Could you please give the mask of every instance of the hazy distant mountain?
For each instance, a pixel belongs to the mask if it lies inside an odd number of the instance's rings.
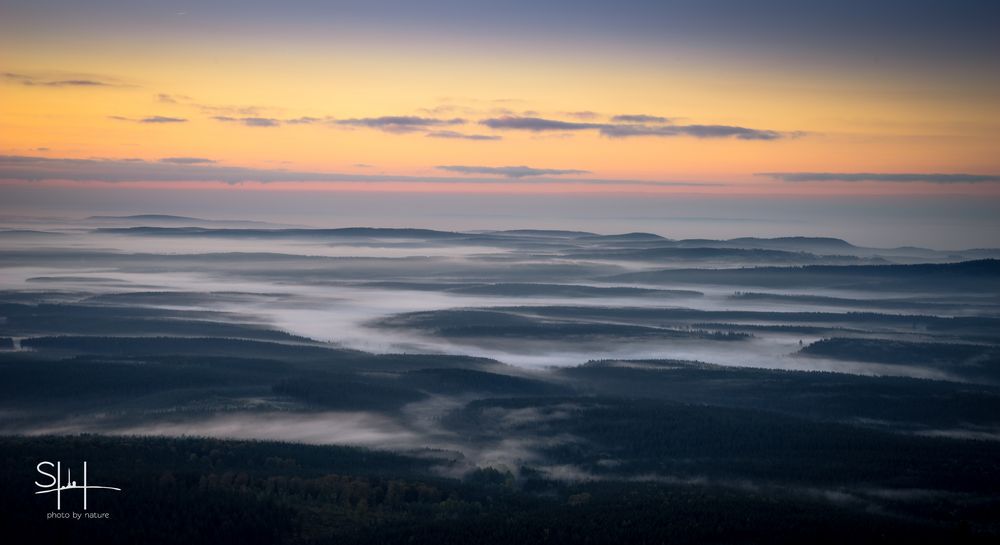
[[[320,229],[245,229],[186,227],[162,227],[142,226],[140,227],[112,228],[98,228],[95,232],[147,236],[196,236],[238,238],[321,238],[325,237],[336,238],[360,237],[377,238],[438,239],[464,238],[468,235],[453,232],[418,229],[373,228],[363,227]]]
[[[938,264],[880,265],[811,265],[799,267],[752,267],[708,270],[702,269],[681,269],[650,271],[617,275],[608,279],[619,282],[637,282],[657,284],[687,283],[694,284],[716,284],[738,286],[765,286],[786,288],[805,287],[814,288],[818,287],[852,289],[891,289],[903,291],[944,289],[955,290],[986,291],[1000,289],[1000,260],[988,259]]]
[[[566,257],[580,258],[654,262],[675,261],[689,261],[728,262],[746,264],[854,264],[870,259],[869,263],[885,262],[876,258],[863,258],[852,255],[819,255],[811,252],[752,248],[722,248],[710,247],[659,247],[621,250],[617,249],[606,250],[601,248],[590,250],[569,252]]]
[[[171,222],[187,222],[192,221],[203,222],[212,221],[192,217],[160,214],[142,214],[138,215],[116,216],[94,215],[85,219],[91,221],[146,221]]]
[[[164,214],[141,214],[120,216],[106,215],[98,215],[86,217],[85,221],[90,222],[127,224],[133,224],[137,226],[150,225],[214,225],[234,227],[261,227],[265,226],[282,227],[283,225],[260,221],[244,220],[219,220]]]

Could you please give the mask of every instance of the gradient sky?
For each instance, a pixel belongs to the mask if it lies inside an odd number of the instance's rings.
[[[181,191],[196,189],[544,194],[628,194],[833,197],[954,195],[996,200],[1000,194],[1000,3],[977,1],[615,1],[428,1],[148,2],[0,1],[0,183],[5,185],[113,187],[126,184]]]

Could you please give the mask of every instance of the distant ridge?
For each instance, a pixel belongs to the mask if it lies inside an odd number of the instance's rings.
[[[989,276],[1000,276],[1000,259],[978,259],[946,263],[924,264],[897,264],[875,265],[812,265],[786,268],[778,267],[765,267],[761,269],[798,269],[808,272],[855,272],[891,275],[900,274],[931,275],[943,273],[958,273]]]
[[[609,277],[611,281],[656,284],[717,284],[739,286],[763,286],[780,288],[811,287],[850,288],[913,290],[940,289],[942,285],[962,291],[992,290],[1000,287],[1000,259],[982,259],[949,263],[931,264],[846,265],[769,266],[725,269],[667,269],[623,274]]]
[[[119,221],[138,220],[142,221],[146,220],[167,221],[194,221],[201,222],[214,221],[204,219],[191,217],[161,214],[141,214],[139,215],[111,216],[103,215],[88,216],[85,220],[104,221]]]
[[[827,237],[814,237],[795,236],[791,237],[762,238],[758,237],[743,237],[725,240],[697,239],[687,239],[675,241],[679,247],[714,247],[802,251],[810,251],[820,253],[832,251],[837,252],[846,252],[860,248],[842,239]]]
[[[419,238],[436,239],[467,238],[465,234],[454,232],[423,229],[354,227],[348,228],[318,229],[287,229],[283,228],[269,229],[250,229],[187,227],[157,227],[143,226],[141,227],[113,228],[98,228],[93,231],[100,233],[152,236],[203,236],[233,238],[283,238],[306,237],[372,237],[395,238]]]
[[[852,255],[820,255],[799,250],[788,250],[749,248],[737,248],[710,246],[706,247],[684,247],[660,246],[635,249],[592,249],[568,252],[564,255],[575,258],[631,260],[642,261],[696,260],[707,261],[724,261],[752,265],[762,263],[771,263],[781,265],[808,264],[835,264],[886,263],[881,258],[863,258]]]
[[[141,223],[148,222],[156,224],[173,224],[191,225],[195,224],[237,227],[262,227],[266,226],[283,227],[292,227],[288,225],[280,225],[262,221],[219,219],[220,220],[165,214],[139,214],[118,216],[110,215],[98,215],[87,217],[84,221],[115,223]]]
[[[598,238],[607,241],[669,241],[664,237],[652,233],[640,232],[633,232],[629,233],[608,235],[593,235],[593,238]]]
[[[555,242],[573,242],[577,247],[569,254],[580,258],[617,257],[625,259],[704,259],[721,258],[737,260],[741,257],[760,262],[772,261],[777,265],[788,264],[826,263],[835,264],[893,262],[951,262],[1000,258],[1000,249],[938,250],[915,247],[880,248],[859,246],[839,238],[800,236],[772,237],[742,237],[724,240],[703,238],[673,239],[649,232],[633,232],[613,234],[599,234],[585,231],[532,229],[454,231],[419,228],[352,227],[318,228],[253,221],[227,220],[209,220],[193,217],[159,214],[143,214],[124,216],[92,216],[86,219],[97,222],[120,223],[125,225],[94,226],[93,232],[143,236],[207,237],[230,238],[374,238],[464,241],[470,244],[503,245],[520,240],[522,245],[536,245],[540,248]],[[603,250],[607,245],[609,253],[600,254]]]
[[[594,233],[582,231],[562,230],[528,229],[515,229],[511,230],[491,231],[484,231],[485,234],[508,234],[534,236],[551,236],[577,238],[581,237],[600,236]]]
[[[990,276],[1000,276],[1000,259],[980,259],[946,263],[896,264],[841,265],[767,266],[730,269],[693,269],[702,272],[728,272],[732,273],[751,272],[786,272],[806,274],[813,273],[836,273],[880,275],[931,275],[943,273],[959,273]],[[671,269],[673,270],[652,271],[648,273],[629,273],[621,276],[678,272],[684,272],[692,269]]]
[[[815,237],[793,236],[791,237],[759,238],[760,237],[744,237],[729,239],[728,242],[740,243],[751,242],[777,243],[788,244],[815,245],[824,245],[847,248],[856,246],[841,239],[830,237]]]

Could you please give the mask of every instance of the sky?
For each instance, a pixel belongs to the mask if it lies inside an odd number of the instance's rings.
[[[709,214],[713,218],[789,216],[788,208],[818,210],[843,232],[858,205],[883,216],[909,219],[921,211],[955,224],[940,243],[989,245],[1000,225],[982,219],[1000,200],[1000,3],[976,1],[636,1],[369,1],[199,2],[0,0],[0,189],[5,214],[64,211],[86,195],[105,195],[110,207],[171,214],[197,208],[208,191],[246,201],[248,191],[307,201],[383,195],[387,207],[372,212],[373,221],[397,214],[406,195],[439,195],[426,210],[434,212],[461,195],[472,209],[488,210],[491,202],[502,202],[509,220],[528,202],[612,198],[623,218],[650,216],[649,202],[663,203],[662,220],[677,219],[687,203],[698,201],[696,217],[736,198],[747,204],[740,212]],[[220,214],[265,213],[266,207],[220,210]],[[516,221],[545,223],[542,211]],[[901,235],[885,242],[920,243]]]

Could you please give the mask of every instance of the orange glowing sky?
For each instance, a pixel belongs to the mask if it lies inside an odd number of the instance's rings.
[[[945,23],[943,36],[927,36],[927,54],[911,31],[894,38],[892,20],[862,28],[857,49],[836,39],[838,19],[818,30],[757,41],[763,22],[726,21],[725,35],[697,31],[704,18],[696,5],[681,1],[674,12],[663,12],[656,3],[624,2],[621,9],[694,26],[692,31],[647,32],[624,18],[600,33],[601,3],[580,2],[583,15],[538,31],[548,12],[532,14],[542,22],[519,26],[484,8],[414,14],[395,2],[377,2],[384,10],[326,12],[320,3],[296,2],[285,11],[251,2],[242,9],[228,2],[153,9],[98,1],[85,9],[72,3],[40,2],[0,7],[0,149],[3,184],[47,178],[14,158],[46,158],[66,173],[59,184],[144,183],[153,187],[239,187],[245,190],[333,190],[545,193],[558,192],[680,192],[769,195],[961,194],[1000,197],[1000,105],[996,58],[977,41],[942,51],[934,40],[956,40]],[[179,164],[188,170],[169,179],[120,178],[124,163],[134,159],[163,168]],[[441,170],[442,165],[497,168],[516,166],[584,172],[514,176]],[[587,125],[532,130],[491,127],[487,120],[524,118]],[[118,178],[77,180],[62,160],[93,159],[93,169],[117,169]],[[757,173],[867,173],[871,179],[794,181]],[[252,170],[329,173],[330,179],[254,181]],[[216,168],[244,168],[245,181],[217,178]],[[637,126],[657,134],[615,137],[613,131]],[[618,115],[658,116],[667,121],[615,121]],[[411,123],[390,124],[389,117],[410,118]],[[763,2],[788,11],[787,2]],[[187,162],[161,163],[164,158],[186,158]],[[915,176],[887,181],[891,173]],[[641,181],[680,183],[642,186]],[[530,5],[512,1],[511,11]],[[721,134],[734,127],[747,133]]]

